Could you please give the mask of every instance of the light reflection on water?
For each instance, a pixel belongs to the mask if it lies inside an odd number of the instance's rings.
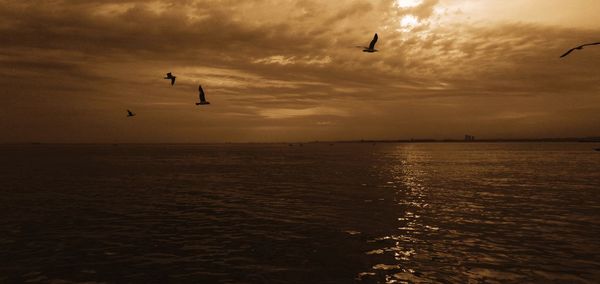
[[[410,261],[416,258],[418,246],[422,241],[421,235],[431,230],[438,230],[438,228],[422,224],[421,213],[429,206],[426,189],[423,182],[424,171],[417,166],[422,163],[427,153],[420,153],[409,147],[401,147],[394,153],[387,155],[397,162],[386,164],[386,168],[380,169],[383,178],[392,178],[386,184],[397,191],[394,201],[404,209],[397,218],[398,228],[394,234],[389,235],[370,240],[372,242],[382,244],[382,248],[367,252],[368,255],[375,254],[394,263],[380,263],[373,266],[370,272],[363,272],[358,275],[357,279],[361,281],[370,280],[369,277],[383,276],[385,283],[416,282],[420,281],[421,272],[416,271],[410,267]]]
[[[600,278],[600,156],[587,144],[461,144],[309,144],[299,147],[284,145],[87,145],[0,146],[0,177],[2,192],[0,199],[0,258],[0,283],[36,282],[181,283],[436,283],[593,283]]]
[[[590,170],[589,166],[596,167],[600,159],[589,152],[566,151],[558,145],[543,145],[541,150],[535,149],[536,145],[495,145],[491,144],[469,149],[470,145],[401,145],[381,158],[387,162],[376,165],[375,170],[385,182],[385,186],[395,189],[398,208],[397,228],[387,235],[368,240],[375,245],[367,253],[375,264],[368,270],[358,274],[357,281],[368,283],[517,283],[530,282],[561,283],[593,283],[600,275],[600,252],[598,199],[596,195],[600,192],[600,171]]]

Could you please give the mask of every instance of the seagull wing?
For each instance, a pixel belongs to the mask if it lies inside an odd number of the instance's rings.
[[[171,77],[171,85],[174,85],[176,78],[177,77]]]
[[[581,49],[586,46],[599,45],[600,45],[600,42],[596,42],[594,43],[584,44],[571,49],[564,54],[560,56],[561,58],[566,56],[572,52],[577,49]]]
[[[588,46],[596,45],[600,45],[600,42],[594,42],[596,43],[591,43],[582,45],[581,47]]]
[[[576,49],[577,48],[573,48],[567,51],[567,52],[560,56],[560,58],[562,58],[568,55]]]
[[[369,46],[369,49],[374,49],[375,45],[378,40],[378,37],[377,32],[374,36],[374,37]]]
[[[200,102],[206,102],[205,94],[200,84],[199,87],[199,96]]]

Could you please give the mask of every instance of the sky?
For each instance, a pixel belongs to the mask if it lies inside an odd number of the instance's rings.
[[[600,41],[600,0],[336,0],[204,0],[196,1],[86,0],[0,1],[0,143],[40,142],[57,143],[192,143],[434,138],[460,139],[467,133],[480,138],[524,138],[600,136],[600,46],[592,46],[559,60],[560,55],[570,48],[583,43]],[[375,32],[379,34],[376,53],[363,53],[357,46],[368,45]],[[198,84],[203,86],[210,106],[196,106]],[[174,87],[163,78],[168,71],[178,78]],[[138,114],[132,118],[125,117],[127,108]]]

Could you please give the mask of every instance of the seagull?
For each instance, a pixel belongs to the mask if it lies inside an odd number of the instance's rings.
[[[378,41],[378,36],[376,32],[374,36],[374,37],[370,43],[369,47],[362,46],[358,46],[358,47],[363,48],[363,52],[367,52],[371,53],[379,51],[374,48],[377,41]]]
[[[169,72],[164,79],[170,79],[171,81],[171,85],[174,85],[176,78],[176,76],[173,76],[171,72]]]
[[[585,46],[600,45],[600,42],[596,42],[594,43],[584,44],[571,49],[567,51],[567,52],[560,56],[560,58],[562,58],[568,55],[575,50],[582,50]]]
[[[127,114],[128,112],[127,117],[132,117],[136,115],[136,114],[132,112],[128,109],[127,110]]]
[[[199,87],[199,96],[200,102],[195,104],[198,105],[206,105],[211,103],[207,101],[206,102],[205,94],[200,84]]]

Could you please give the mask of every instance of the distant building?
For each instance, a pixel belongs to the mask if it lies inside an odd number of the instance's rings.
[[[579,142],[600,142],[600,137],[587,137],[579,139]]]
[[[463,140],[468,141],[475,141],[475,136],[469,135],[465,135],[465,139]]]

